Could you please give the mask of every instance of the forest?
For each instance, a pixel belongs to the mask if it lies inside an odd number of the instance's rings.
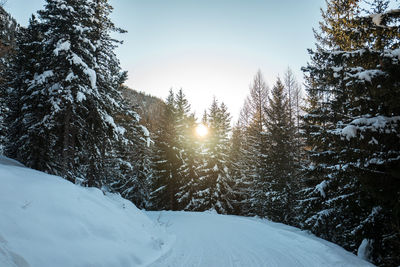
[[[339,245],[356,255],[361,246],[368,251],[368,260],[378,266],[400,266],[400,9],[389,9],[391,2],[386,0],[373,0],[368,3],[358,0],[327,0],[318,29],[314,29],[316,47],[308,50],[309,60],[302,69],[305,83],[301,84],[290,68],[269,87],[260,70],[255,74],[237,121],[232,121],[231,112],[221,99],[210,99],[210,107],[198,118],[193,111],[183,89],[171,90],[165,100],[126,87],[127,72],[122,70],[114,49],[121,44],[112,34],[125,32],[110,20],[112,7],[107,0],[46,0],[45,7],[30,18],[28,27],[22,27],[0,6],[0,153],[31,168],[60,176],[74,183],[87,187],[96,187],[105,192],[114,192],[131,201],[140,209],[155,210],[214,211],[218,213],[260,217],[300,228]],[[198,127],[203,127],[204,132],[199,134]]]

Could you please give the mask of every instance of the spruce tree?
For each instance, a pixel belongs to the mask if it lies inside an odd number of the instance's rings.
[[[197,204],[194,195],[197,190],[198,178],[199,157],[198,153],[199,145],[195,136],[196,120],[194,114],[190,114],[190,105],[181,88],[176,95],[176,126],[178,157],[180,164],[178,169],[177,178],[179,181],[179,188],[176,194],[176,197],[179,204],[179,209],[197,209]]]
[[[151,208],[157,210],[177,210],[178,205],[175,194],[178,192],[179,184],[177,169],[181,166],[177,149],[176,126],[176,102],[175,95],[171,89],[164,108],[162,123],[156,133],[155,139],[154,158],[153,166],[154,174],[152,181],[152,190],[150,194]]]
[[[295,195],[297,182],[296,177],[297,168],[296,163],[296,151],[295,128],[292,122],[290,104],[289,99],[285,92],[285,88],[279,78],[272,90],[272,98],[269,98],[269,105],[265,108],[266,112],[267,148],[267,164],[263,179],[258,182],[257,187],[264,188],[265,192],[264,197],[265,215],[272,220],[287,223],[293,223],[295,215],[293,212],[295,204]],[[282,210],[287,211],[282,214]]]
[[[122,103],[119,88],[127,75],[120,70],[119,63],[114,54],[115,42],[109,35],[111,31],[117,30],[109,19],[110,6],[104,1],[80,0],[47,0],[44,10],[39,11],[40,22],[31,21],[31,31],[40,31],[36,38],[41,38],[25,42],[29,53],[27,57],[35,68],[26,73],[21,66],[21,75],[13,82],[25,84],[25,87],[15,86],[16,94],[24,104],[21,108],[20,116],[13,119],[16,123],[21,122],[24,133],[15,135],[16,142],[24,145],[10,150],[10,155],[14,155],[28,166],[59,175],[71,180],[83,176],[86,185],[101,187],[109,183],[110,167],[120,160],[112,150],[117,143],[124,140],[125,129],[117,125],[113,119],[114,114],[130,113]],[[131,123],[139,123],[133,111]],[[42,147],[41,142],[45,141]]]
[[[348,16],[349,22],[353,28],[351,32],[337,30],[333,35],[344,36],[346,42],[331,43],[329,47],[335,47],[334,51],[321,47],[315,52],[311,52],[312,62],[306,69],[308,85],[309,113],[305,117],[305,130],[310,157],[309,174],[305,181],[310,187],[303,192],[308,192],[302,202],[305,213],[305,227],[325,238],[340,244],[355,253],[363,240],[369,244],[371,251],[369,259],[383,266],[397,265],[399,261],[396,251],[398,251],[398,215],[394,210],[398,209],[399,200],[398,165],[398,129],[398,102],[398,45],[398,20],[399,12],[395,10],[384,12],[387,1],[375,1],[373,7],[375,11],[380,10],[383,14],[374,14],[362,17]]]
[[[17,37],[20,33],[20,29],[18,25],[14,19],[0,6],[0,155],[4,153],[4,148],[8,142],[7,139],[7,131],[9,128],[6,121],[6,114],[10,111],[7,105],[8,91],[10,79],[12,79],[11,71],[13,58],[15,55],[17,49]]]
[[[266,120],[265,107],[267,106],[268,98],[268,88],[260,71],[258,71],[254,78],[253,83],[250,88],[250,95],[247,101],[249,107],[248,109],[250,113],[249,123],[246,128],[246,148],[245,157],[248,173],[244,174],[252,180],[252,187],[250,199],[252,207],[251,208],[251,214],[256,214],[264,217],[266,213],[264,203],[265,198],[264,198],[267,188],[258,186],[262,182],[266,171],[267,139],[265,124]]]
[[[199,210],[214,210],[219,213],[226,214],[233,211],[232,198],[233,198],[232,185],[232,181],[229,170],[231,168],[231,164],[229,156],[229,140],[228,136],[230,131],[230,116],[224,103],[218,104],[218,103],[215,97],[206,117],[206,124],[209,130],[209,133],[205,140],[204,151],[205,164],[201,171],[201,176],[199,177],[200,185],[200,189],[197,193],[197,198],[200,205]]]
[[[251,208],[251,191],[253,188],[253,181],[246,176],[246,173],[250,173],[251,167],[249,164],[250,162],[246,157],[247,153],[246,144],[245,128],[238,123],[232,130],[232,135],[230,139],[229,156],[230,162],[230,166],[229,171],[232,182],[232,197],[233,213],[240,215],[246,215],[250,214]]]
[[[42,25],[38,21],[35,16],[32,16],[26,29],[21,29],[17,42],[16,50],[11,62],[10,67],[4,76],[8,82],[7,102],[8,110],[6,120],[8,126],[7,136],[9,140],[5,149],[5,154],[10,157],[24,163],[27,166],[37,169],[44,170],[48,159],[46,155],[46,151],[49,147],[48,136],[45,129],[41,129],[41,121],[49,109],[49,105],[46,101],[45,92],[33,90],[32,82],[43,67],[41,61],[44,56],[42,47],[43,35]]]

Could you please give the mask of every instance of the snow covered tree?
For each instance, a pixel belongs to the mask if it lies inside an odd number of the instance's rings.
[[[200,189],[195,196],[200,205],[199,210],[214,210],[219,213],[226,214],[233,211],[232,199],[233,195],[232,188],[232,181],[229,170],[231,168],[231,164],[229,156],[229,148],[230,116],[224,103],[219,104],[215,97],[207,114],[205,122],[209,130],[209,133],[205,140],[204,149],[205,164],[201,170],[199,179],[200,185]]]
[[[5,149],[5,154],[9,157],[16,159],[35,169],[43,170],[47,167],[45,165],[48,159],[46,152],[49,147],[48,137],[44,129],[40,129],[40,123],[42,119],[49,107],[43,91],[34,91],[31,87],[31,82],[43,66],[40,62],[44,56],[42,48],[43,35],[41,25],[37,20],[35,16],[32,16],[26,29],[22,28],[18,37],[16,49],[9,68],[5,75],[7,82],[7,102],[8,110],[6,118],[7,125],[9,126],[7,132],[8,142]]]
[[[252,214],[255,214],[263,216],[265,215],[264,202],[263,202],[266,189],[257,185],[261,182],[266,171],[266,158],[267,138],[265,124],[266,120],[265,107],[267,106],[268,96],[268,88],[260,71],[258,71],[254,78],[253,82],[250,88],[250,95],[247,101],[248,109],[250,116],[248,124],[246,128],[246,149],[244,158],[248,163],[244,163],[250,168],[247,168],[249,173],[244,174],[252,180],[253,187],[251,193]]]
[[[230,139],[229,155],[230,163],[231,164],[229,169],[230,175],[232,182],[232,204],[234,208],[232,212],[239,215],[247,215],[251,213],[251,192],[253,188],[253,181],[246,176],[246,174],[250,173],[251,169],[250,160],[245,156],[249,156],[246,144],[246,129],[239,121],[236,126],[233,127],[232,131],[232,135]]]
[[[8,74],[10,74],[11,62],[17,48],[17,36],[19,33],[19,27],[15,20],[3,9],[0,4],[0,155],[3,154],[3,148],[6,144],[7,140],[6,135],[8,128],[6,121],[6,115],[8,112],[7,102],[8,88],[9,79]]]
[[[180,209],[190,210],[194,210],[199,207],[194,195],[198,188],[198,169],[200,164],[199,155],[199,144],[195,135],[196,121],[194,114],[190,114],[190,106],[181,88],[176,95],[176,114],[177,122],[176,127],[177,139],[178,157],[180,161],[180,166],[178,170],[179,188],[178,192],[176,194]]]
[[[60,175],[73,181],[76,177],[84,177],[86,185],[101,187],[109,182],[110,166],[114,166],[120,160],[113,151],[118,142],[124,142],[125,129],[114,122],[114,114],[131,113],[132,123],[138,125],[138,119],[133,112],[125,108],[118,88],[127,76],[121,69],[113,51],[117,42],[110,36],[110,32],[117,30],[109,18],[111,8],[106,1],[94,0],[47,0],[44,10],[39,11],[40,23],[33,20],[27,30],[32,32],[30,41],[24,42],[26,59],[35,67],[27,73],[21,66],[21,76],[14,81],[15,84],[20,83],[25,86],[14,86],[14,95],[22,97],[23,104],[20,111],[20,116],[14,119],[14,123],[21,123],[21,127],[24,131],[14,136],[16,142],[23,145],[10,150],[10,155],[31,167]]]
[[[152,191],[150,195],[151,208],[157,210],[175,210],[178,208],[178,204],[175,195],[178,191],[179,186],[178,173],[177,171],[181,165],[177,148],[176,127],[176,102],[175,95],[171,89],[163,112],[162,126],[161,124],[156,134],[155,139],[154,158],[153,163],[154,175],[152,181]]]
[[[118,104],[125,108],[118,113],[113,115],[116,123],[125,129],[124,138],[121,140],[117,139],[113,145],[112,149],[105,159],[104,164],[107,164],[108,177],[110,177],[107,181],[106,185],[111,191],[120,193],[122,197],[131,201],[139,208],[145,208],[149,207],[149,202],[153,172],[152,165],[153,142],[150,138],[150,133],[147,128],[140,124],[141,120],[135,111],[136,107],[132,100],[126,98]],[[126,87],[121,87],[120,90],[124,93],[125,90],[132,90]]]
[[[309,176],[304,182],[310,186],[305,191],[306,195],[302,202],[305,215],[305,227],[311,229],[314,233],[339,244],[355,253],[363,240],[368,240],[372,251],[369,259],[383,266],[397,265],[400,259],[395,255],[399,248],[398,214],[393,211],[398,209],[399,197],[398,167],[399,163],[398,117],[399,113],[398,84],[399,59],[398,55],[399,39],[398,10],[384,11],[387,1],[374,1],[372,9],[384,12],[362,17],[348,16],[351,31],[335,32],[334,34],[343,35],[336,45],[334,41],[325,48],[321,47],[315,52],[311,52],[312,62],[304,69],[307,73],[308,98],[309,102],[308,113],[305,117],[305,130],[310,159]]]

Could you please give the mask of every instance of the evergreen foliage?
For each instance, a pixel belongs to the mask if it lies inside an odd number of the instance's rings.
[[[247,105],[245,112],[249,114],[249,118],[247,118],[247,124],[245,128],[246,134],[245,149],[243,157],[247,162],[244,164],[248,167],[243,170],[248,172],[243,174],[250,179],[252,186],[250,199],[249,199],[251,207],[250,214],[256,214],[262,216],[266,216],[265,203],[265,193],[267,190],[266,185],[264,182],[264,176],[266,171],[267,143],[267,137],[265,125],[266,120],[265,107],[267,106],[268,96],[268,88],[260,71],[258,71],[255,76],[252,84],[250,88],[250,94],[245,104]]]
[[[219,104],[215,97],[203,121],[210,131],[205,141],[203,152],[205,156],[205,163],[201,171],[201,176],[199,177],[200,185],[200,189],[196,194],[199,204],[198,210],[213,210],[223,214],[231,213],[233,209],[232,200],[233,195],[232,188],[232,179],[229,170],[231,167],[231,162],[229,156],[229,138],[228,136],[230,132],[230,116],[224,103]]]
[[[7,77],[10,73],[9,70],[10,66],[10,62],[14,53],[17,48],[17,36],[20,30],[17,22],[0,6],[0,155],[3,154],[4,147],[8,142],[6,136],[7,129],[6,116],[8,112],[7,101],[7,95],[8,81]]]
[[[398,265],[399,237],[399,220],[398,211],[400,186],[397,172],[399,161],[398,117],[399,113],[399,59],[398,55],[399,39],[398,11],[384,11],[388,1],[374,1],[371,10],[383,13],[361,16],[356,3],[336,17],[348,20],[343,25],[350,25],[347,32],[346,27],[324,32],[330,43],[324,43],[314,51],[310,51],[312,62],[304,69],[307,74],[308,105],[304,128],[309,152],[308,178],[304,182],[307,186],[302,202],[304,227],[324,238],[337,243],[354,252],[365,238],[371,245],[370,260],[382,266],[391,266]],[[337,6],[340,1],[331,1],[328,6]],[[336,20],[327,20],[328,24],[340,23]]]
[[[154,171],[154,175],[152,183],[152,190],[150,198],[151,200],[152,209],[175,210],[179,207],[175,195],[177,193],[179,186],[178,173],[177,171],[181,165],[180,164],[176,137],[177,133],[176,126],[176,102],[175,95],[171,89],[169,95],[166,100],[166,104],[164,109],[162,123],[156,133],[153,165]]]
[[[60,1],[48,0],[43,11],[39,11],[39,21],[33,16],[27,29],[22,31],[18,47],[10,69],[15,75],[10,75],[8,101],[10,110],[7,117],[10,140],[6,149],[7,155],[20,161],[30,167],[60,175],[70,180],[84,179],[83,183],[92,186],[108,188],[114,183],[115,169],[122,165],[130,165],[115,152],[125,144],[131,144],[130,148],[137,146],[136,151],[141,151],[139,141],[145,135],[139,123],[139,117],[134,110],[128,109],[121,95],[120,86],[126,78],[126,74],[120,70],[119,62],[113,51],[117,43],[110,35],[110,31],[119,31],[109,19],[111,7],[106,0],[82,0]],[[114,120],[116,116],[125,117],[133,139],[127,140],[125,128],[116,124]],[[136,161],[130,157],[131,163]]]
[[[258,186],[266,188],[265,197],[266,216],[275,221],[289,223],[293,223],[295,215],[290,211],[294,211],[295,201],[295,193],[297,188],[295,159],[296,159],[296,149],[295,128],[292,122],[290,104],[289,99],[285,92],[285,87],[279,78],[272,90],[272,97],[268,100],[269,104],[266,108],[267,151],[267,162],[263,183]],[[287,212],[282,213],[282,209]]]

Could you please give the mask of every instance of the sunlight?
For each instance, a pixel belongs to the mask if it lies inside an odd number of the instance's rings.
[[[196,128],[196,132],[199,137],[203,137],[207,135],[208,133],[208,127],[203,124],[199,124]]]

